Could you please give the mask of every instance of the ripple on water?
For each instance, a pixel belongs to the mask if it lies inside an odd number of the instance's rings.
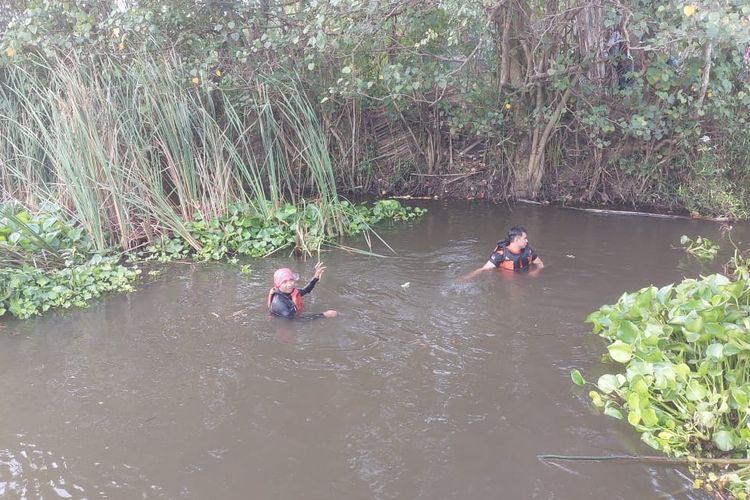
[[[21,498],[42,498],[46,497],[61,498],[69,498],[85,496],[86,490],[73,482],[64,457],[56,456],[50,451],[43,450],[33,444],[20,441],[14,449],[0,449],[0,496],[15,495]],[[22,434],[16,437],[22,439]]]

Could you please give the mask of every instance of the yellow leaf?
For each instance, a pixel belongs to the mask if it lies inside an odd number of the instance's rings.
[[[197,77],[193,77],[191,81],[192,81],[192,83],[196,85],[200,83],[200,79]]]
[[[15,56],[16,52],[14,48],[13,47],[9,47],[5,49],[5,54],[6,52],[7,57],[12,58]]]
[[[513,106],[509,103],[506,103],[505,105],[505,109],[511,109],[512,107]]]
[[[221,70],[219,69],[218,68],[215,72],[216,76],[220,77],[222,74]]]
[[[696,11],[696,7],[693,5],[685,5],[683,9],[683,12],[685,16],[690,17],[694,15]]]

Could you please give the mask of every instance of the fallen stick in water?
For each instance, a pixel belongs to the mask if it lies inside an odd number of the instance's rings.
[[[731,222],[735,219],[728,217],[689,216],[689,215],[668,214],[649,212],[590,208],[561,205],[559,208],[574,210],[606,215],[615,215],[636,216],[675,219],[694,220],[703,220],[715,222]],[[541,202],[520,198],[515,201],[523,203],[537,205],[550,205],[550,202]]]
[[[750,464],[750,459],[711,458],[679,457],[645,456],[615,455],[593,456],[581,456],[561,455],[548,454],[544,455],[537,455],[537,458],[547,461],[623,461],[646,462],[668,463],[679,464],[705,464],[728,465],[746,465]]]

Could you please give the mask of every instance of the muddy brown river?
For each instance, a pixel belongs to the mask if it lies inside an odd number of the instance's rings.
[[[577,367],[590,382],[611,369],[600,361],[606,345],[582,322],[588,313],[630,291],[717,271],[731,251],[716,222],[593,214],[551,207],[424,202],[429,212],[421,222],[379,228],[395,253],[377,243],[374,248],[384,259],[333,249],[321,255],[329,270],[305,303],[307,311],[339,310],[338,318],[304,322],[269,320],[264,306],[274,268],[289,266],[310,278],[315,261],[281,255],[249,262],[253,272],[245,276],[230,264],[169,264],[156,276],[145,276],[132,294],[106,296],[85,309],[54,312],[24,322],[0,319],[0,497],[15,498],[490,499],[613,499],[705,498],[692,490],[687,471],[673,466],[630,463],[546,463],[538,455],[655,454],[626,423],[602,415],[590,404],[587,391],[572,384],[568,372]],[[491,271],[464,282],[459,277],[485,263],[495,243],[512,224],[522,224],[547,267],[537,276]],[[702,265],[677,248],[681,234],[708,236],[723,245],[720,259]],[[748,242],[750,231],[746,226],[734,228],[734,241]]]

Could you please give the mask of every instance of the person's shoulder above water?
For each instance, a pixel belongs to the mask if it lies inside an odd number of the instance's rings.
[[[326,269],[320,261],[315,266],[314,277],[301,289],[296,287],[299,276],[288,268],[277,269],[273,277],[273,287],[268,291],[267,306],[270,313],[275,316],[290,319],[294,318],[299,319],[334,318],[338,313],[334,310],[328,310],[322,313],[303,315],[299,314],[303,310],[302,296],[309,294],[318,282]]]
[[[502,269],[514,271],[527,271],[531,270],[538,271],[544,267],[543,261],[529,245],[527,231],[521,226],[516,225],[510,228],[504,240],[500,240],[491,254],[487,262],[480,268],[466,275],[464,279],[469,279],[486,270],[493,269]]]

